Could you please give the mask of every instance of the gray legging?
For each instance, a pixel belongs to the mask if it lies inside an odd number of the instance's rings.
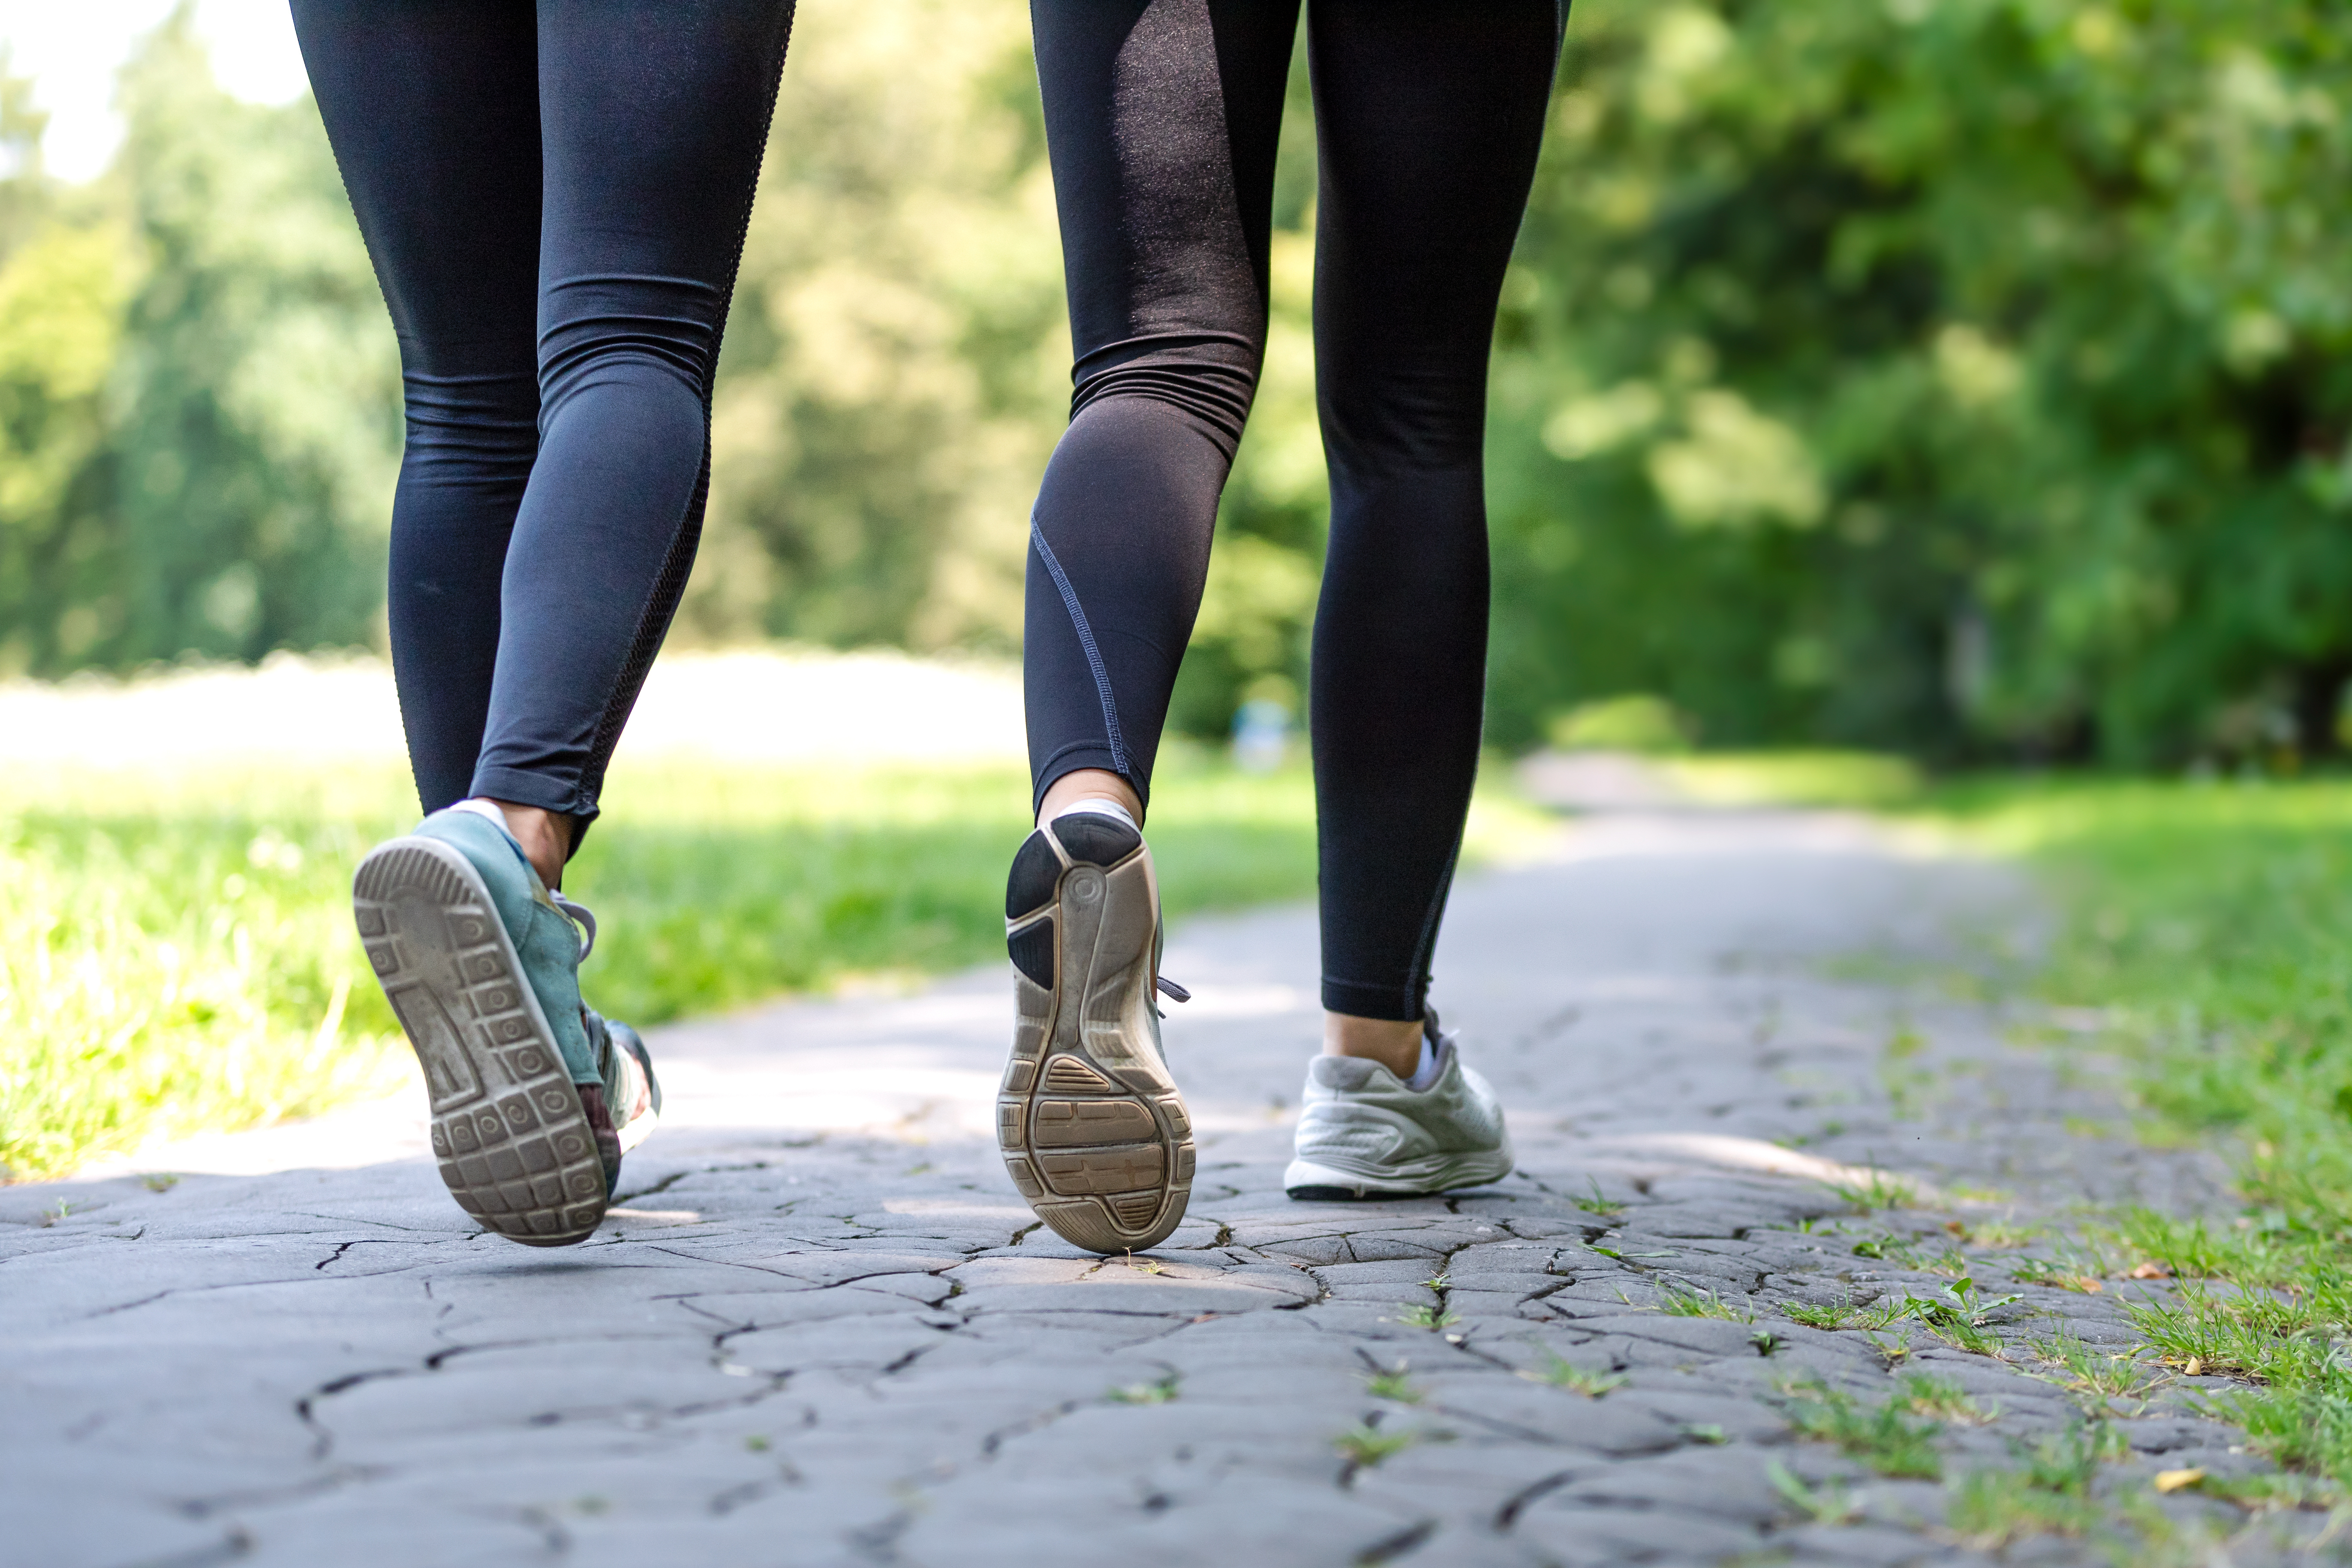
[[[408,437],[394,507],[388,606],[394,661],[414,769],[425,809],[481,795],[591,819],[614,742],[675,611],[698,539],[708,483],[709,392],[793,10],[791,0],[293,0],[292,11],[314,90],[400,339]]]
[[[1489,585],[1482,461],[1487,364],[1497,296],[1534,171],[1565,18],[1558,0],[1315,0],[1307,18],[1320,150],[1315,323],[1320,415],[1331,479],[1331,537],[1314,637],[1310,719],[1318,805],[1325,1007],[1399,1021],[1422,1016],[1433,950],[1473,784],[1481,731]],[[1160,728],[1202,591],[1216,508],[1254,394],[1265,334],[1273,168],[1299,0],[1032,0],[1033,23],[1066,258],[1076,359],[1072,422],[1049,465],[1034,516],[1025,624],[1029,742],[1036,794],[1076,768],[1118,772],[1147,797]]]

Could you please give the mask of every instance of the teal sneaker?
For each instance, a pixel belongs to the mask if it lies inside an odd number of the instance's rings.
[[[354,918],[376,974],[421,1064],[428,1089],[432,1145],[442,1176],[459,1205],[488,1229],[525,1245],[563,1246],[585,1239],[601,1221],[616,1186],[622,1154],[643,1140],[659,1115],[660,1093],[643,1042],[627,1026],[605,1021],[582,1003],[576,971],[593,946],[596,922],[584,908],[549,891],[505,827],[467,808],[434,812],[410,835],[379,845],[362,862],[354,878]]]

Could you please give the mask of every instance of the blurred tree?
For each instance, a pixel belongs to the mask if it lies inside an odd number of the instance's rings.
[[[97,656],[118,663],[184,652],[250,659],[273,647],[376,643],[387,508],[399,447],[398,353],[316,111],[308,99],[280,109],[238,103],[215,86],[185,3],[124,68],[119,96],[129,131],[112,174],[139,261],[115,375],[110,434],[116,591],[90,605],[101,619]]]
[[[1497,733],[1518,740],[1570,699],[1644,689],[1670,696],[1719,741],[1800,738],[2103,756],[2132,763],[2244,748],[2296,728],[2305,747],[2331,744],[2352,642],[2352,453],[2347,453],[2352,77],[2339,16],[2315,0],[1826,0],[1799,7],[1727,1],[1603,7],[1579,25],[1503,325],[1496,438],[1500,630],[1493,678]]]
[[[905,0],[893,5],[803,5],[798,15],[719,376],[711,515],[679,633],[710,641],[776,635],[827,643],[1015,647],[1028,508],[1067,405],[1068,352],[1058,252],[1024,6]]]

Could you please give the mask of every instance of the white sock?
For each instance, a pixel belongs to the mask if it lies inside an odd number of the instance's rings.
[[[1120,803],[1109,797],[1084,795],[1055,813],[1054,820],[1076,813],[1087,812],[1110,816],[1139,833],[1139,825]]]
[[[468,797],[454,804],[449,809],[464,811],[481,816],[494,824],[510,838],[514,837],[501,809],[493,802],[483,797]]]
[[[1407,1081],[1406,1088],[1414,1092],[1425,1092],[1434,1085],[1440,1071],[1439,1055],[1425,1032],[1422,1038],[1420,1060],[1414,1072]]]

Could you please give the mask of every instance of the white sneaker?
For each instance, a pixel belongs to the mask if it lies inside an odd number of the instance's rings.
[[[1315,1058],[1308,1068],[1292,1162],[1286,1170],[1283,1184],[1293,1200],[1345,1200],[1417,1196],[1496,1182],[1512,1170],[1514,1162],[1501,1106],[1487,1081],[1461,1063],[1455,1035],[1443,1035],[1434,1040],[1440,1068],[1428,1089],[1416,1092],[1383,1065],[1366,1058],[1327,1055]]]

